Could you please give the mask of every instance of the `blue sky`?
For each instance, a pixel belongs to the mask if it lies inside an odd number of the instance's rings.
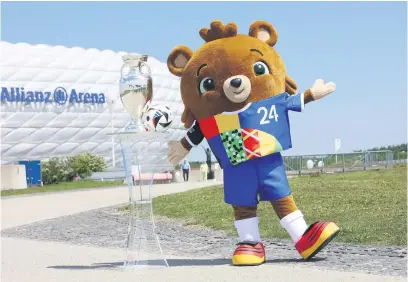
[[[309,88],[317,78],[334,81],[338,89],[329,97],[307,105],[304,113],[290,113],[293,148],[284,155],[330,153],[334,152],[334,139],[338,138],[342,140],[341,152],[406,142],[407,134],[407,3],[402,2],[186,2],[27,2],[2,3],[2,41],[22,42],[104,49],[142,53],[146,53],[164,62],[173,47],[180,44],[187,45],[193,50],[199,48],[203,42],[197,33],[201,27],[208,27],[212,20],[219,19],[225,22],[236,21],[240,33],[247,33],[251,23],[256,20],[266,20],[274,25],[279,34],[276,48],[283,58],[289,73],[302,90]],[[205,157],[202,149],[196,148],[190,156],[190,160]]]

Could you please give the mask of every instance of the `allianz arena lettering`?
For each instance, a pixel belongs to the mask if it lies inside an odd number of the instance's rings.
[[[6,55],[0,56],[1,76],[0,88],[1,144],[1,164],[13,164],[20,160],[40,160],[58,156],[70,156],[88,152],[99,156],[103,156],[108,166],[114,166],[121,170],[123,166],[122,151],[117,139],[108,134],[122,132],[130,120],[130,116],[124,109],[119,96],[119,86],[120,72],[123,62],[122,56],[130,53],[74,47],[39,45],[32,45],[25,43],[9,43],[1,40],[0,45],[1,53]],[[183,107],[180,96],[179,79],[170,73],[166,64],[150,56],[149,65],[152,70],[154,89],[154,104],[167,104],[172,108],[173,122],[169,130],[172,139],[179,140],[184,136],[185,130],[180,118]],[[169,170],[173,167],[167,162],[167,146],[158,142],[146,142],[142,140],[136,142],[135,146],[152,153],[151,159],[159,166],[158,170]],[[60,100],[54,101],[54,91]],[[67,95],[63,89],[55,90],[59,87],[64,87]]]
[[[22,87],[2,87],[1,92],[1,102],[4,103],[22,102],[27,103],[55,103],[61,105],[68,104],[105,104],[106,102],[105,95],[102,93],[95,93],[79,92],[75,89],[71,89],[69,95],[66,89],[62,87],[58,87],[53,90],[55,91],[27,91]]]

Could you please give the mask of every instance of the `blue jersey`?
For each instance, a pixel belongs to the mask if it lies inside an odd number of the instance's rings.
[[[248,160],[268,155],[288,149],[292,147],[288,114],[289,110],[300,112],[303,108],[303,94],[290,95],[287,92],[279,95],[248,104],[241,110],[234,112],[227,112],[198,121],[202,131],[214,153],[221,162],[223,166],[230,164],[237,165]]]

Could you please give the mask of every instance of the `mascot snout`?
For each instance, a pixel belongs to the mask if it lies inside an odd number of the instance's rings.
[[[233,76],[229,78],[224,82],[223,89],[226,96],[230,101],[236,103],[240,103],[244,101],[249,97],[251,90],[251,83],[248,77],[247,77],[243,75],[236,75],[238,76]]]

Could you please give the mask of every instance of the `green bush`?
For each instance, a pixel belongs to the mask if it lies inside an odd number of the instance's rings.
[[[103,157],[95,156],[89,153],[84,153],[86,154],[83,154],[72,157],[69,158],[70,167],[72,168],[74,173],[78,175],[82,178],[85,178],[91,176],[92,172],[95,172],[104,171],[107,167],[104,161]]]
[[[45,185],[54,184],[62,182],[68,182],[73,181],[74,176],[77,175],[82,178],[88,177],[94,172],[104,171],[107,167],[104,161],[103,157],[96,156],[89,153],[85,153],[71,157],[64,158],[60,158],[54,157],[47,161],[42,162],[42,180]]]

